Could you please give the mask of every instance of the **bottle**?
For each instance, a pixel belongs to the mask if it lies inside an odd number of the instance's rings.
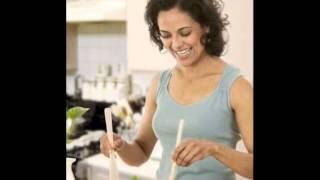
[[[74,93],[75,98],[79,99],[80,98],[82,97],[83,79],[83,76],[79,74],[75,77],[74,81],[76,82],[74,82],[75,88],[75,95]]]

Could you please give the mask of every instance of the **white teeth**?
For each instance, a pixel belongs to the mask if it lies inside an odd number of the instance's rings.
[[[176,51],[177,55],[182,56],[186,56],[190,54],[191,52],[191,48],[187,48],[189,49],[185,49],[181,51]]]
[[[187,49],[186,49],[182,51],[176,51],[178,52],[176,53],[183,54],[187,52]]]

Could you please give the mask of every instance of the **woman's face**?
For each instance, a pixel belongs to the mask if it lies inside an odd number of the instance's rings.
[[[167,11],[160,11],[158,18],[158,23],[162,42],[165,48],[168,49],[173,56],[177,61],[178,64],[185,66],[189,66],[198,62],[205,53],[204,47],[201,43],[200,40],[206,29],[203,28],[186,13],[181,11],[177,8],[174,8]]]

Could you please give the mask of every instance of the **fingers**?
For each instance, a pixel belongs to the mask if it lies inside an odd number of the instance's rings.
[[[198,154],[202,153],[200,152],[200,148],[198,147],[194,147],[189,153],[184,156],[182,156],[183,158],[183,160],[181,164],[182,166],[186,166],[192,163],[190,163]]]
[[[114,150],[118,152],[122,150],[123,149],[126,142],[124,140],[120,138],[121,139],[118,139],[114,140]]]
[[[111,144],[108,138],[107,133],[105,133],[100,139],[100,150],[105,156],[109,157],[109,151],[112,150],[117,151],[121,151],[125,144],[125,141],[121,138],[122,137],[118,135],[114,133],[113,134],[113,144]]]
[[[190,139],[185,141],[179,145],[177,147],[174,152],[172,156],[172,160],[176,162],[177,165],[182,166],[188,166],[196,161],[202,160],[203,159],[209,155],[206,151],[208,148],[205,142],[200,140],[194,140]]]
[[[101,154],[102,152],[105,156],[109,157],[109,151],[111,148],[111,146],[108,139],[107,134],[103,134],[101,138],[100,139],[100,148]]]
[[[186,147],[191,142],[190,140],[186,140],[184,141],[177,146],[172,156],[172,160],[175,161],[179,160],[177,159],[179,155]]]
[[[109,157],[109,151],[107,150],[106,149],[101,143],[100,145],[100,149],[101,153],[108,157]]]
[[[185,166],[189,165],[191,161],[192,161],[194,157],[198,155],[200,152],[201,154],[201,149],[193,144],[188,144],[190,145],[187,145],[184,149],[177,157],[177,162],[176,160],[177,165],[184,166]]]
[[[189,144],[188,146],[184,146],[186,147],[181,151],[180,152],[177,156],[176,161],[177,165],[179,165],[183,166],[185,162],[184,162],[186,157],[189,155],[192,150],[192,148]]]

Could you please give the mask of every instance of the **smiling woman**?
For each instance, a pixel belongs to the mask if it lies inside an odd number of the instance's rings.
[[[195,63],[194,61],[199,58],[201,54],[198,52],[202,52],[204,47],[199,40],[205,32],[198,23],[194,22],[191,17],[186,14],[187,13],[182,12],[178,9],[172,9],[172,10],[160,12],[158,18],[159,25],[160,31],[160,38],[164,48],[168,49],[178,62],[178,63],[182,63],[185,65]]]
[[[168,2],[161,3],[153,2],[149,3],[149,9],[148,7],[145,15],[145,19],[149,27],[150,36],[153,41],[158,45],[160,50],[165,47],[167,48],[163,41],[164,40],[158,37],[166,38],[165,39],[169,38],[170,32],[161,29],[166,27],[162,25],[168,25],[172,28],[180,26],[180,28],[176,29],[179,35],[183,37],[187,37],[193,29],[196,30],[200,30],[203,32],[197,33],[202,37],[196,37],[204,47],[209,55],[220,56],[224,49],[225,41],[222,35],[226,25],[229,23],[226,18],[221,16],[221,9],[219,1],[205,1],[207,2],[199,1],[192,1],[188,3],[184,3],[183,1],[166,1]],[[176,4],[178,8],[168,9],[171,7],[175,6]],[[189,16],[179,16],[180,13],[188,15]],[[179,13],[173,12],[178,9],[181,12]],[[202,27],[195,27],[200,26]]]
[[[145,13],[145,19],[151,40],[158,46],[158,50],[166,49],[171,55],[171,61],[176,63],[168,69],[164,69],[153,78],[147,95],[144,114],[141,126],[132,142],[128,142],[119,137],[114,139],[115,144],[111,146],[107,138],[101,138],[102,152],[107,156],[110,149],[116,150],[123,161],[130,165],[138,166],[147,161],[158,139],[163,148],[162,158],[156,175],[158,179],[168,179],[172,160],[176,165],[175,180],[208,179],[236,180],[235,173],[248,178],[253,178],[253,89],[251,84],[242,74],[239,68],[226,62],[222,56],[226,47],[227,42],[222,33],[226,30],[229,20],[223,14],[223,2],[216,0],[148,0]],[[184,129],[181,142],[175,146],[179,119],[184,119]],[[244,142],[247,152],[240,152],[235,148],[240,139]],[[151,57],[143,60],[150,62],[155,60]]]

